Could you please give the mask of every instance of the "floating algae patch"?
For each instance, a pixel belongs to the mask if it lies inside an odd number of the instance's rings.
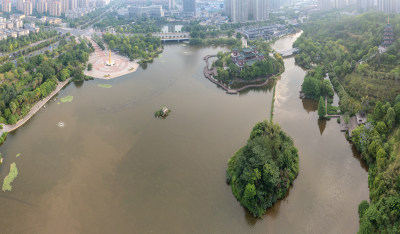
[[[62,103],[68,102],[72,102],[73,98],[73,96],[67,96],[65,97],[60,99]]]
[[[10,166],[10,171],[8,175],[4,178],[4,180],[2,188],[3,191],[11,191],[12,189],[11,183],[12,183],[17,176],[18,175],[18,171],[15,162],[13,162]]]
[[[105,88],[110,88],[113,86],[110,84],[98,84],[98,87]]]
[[[19,153],[16,155],[17,158],[22,155]]]

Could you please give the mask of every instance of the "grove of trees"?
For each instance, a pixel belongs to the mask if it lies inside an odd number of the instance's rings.
[[[20,119],[24,117],[29,112],[32,105],[48,95],[56,88],[58,81],[64,81],[71,76],[75,81],[84,80],[83,70],[93,48],[84,41],[76,43],[74,38],[69,39],[69,43],[64,37],[58,48],[51,53],[47,53],[34,56],[28,59],[21,57],[18,60],[18,67],[15,67],[14,63],[10,62],[6,63],[0,67],[0,123],[14,124]]]
[[[161,42],[160,38],[154,37],[150,34],[144,35],[133,35],[129,36],[119,35],[114,35],[109,33],[103,34],[103,40],[106,42],[110,49],[114,50],[118,50],[120,54],[128,57],[132,60],[137,59],[142,59],[145,61],[151,59],[156,56],[161,52],[162,48]]]
[[[246,145],[237,152],[228,162],[227,176],[226,180],[231,186],[233,194],[244,207],[255,217],[260,217],[266,213],[266,209],[270,207],[279,199],[284,198],[293,182],[297,176],[299,171],[299,163],[298,152],[296,148],[293,144],[293,140],[282,131],[279,125],[268,121],[264,121],[256,124],[251,133]]]

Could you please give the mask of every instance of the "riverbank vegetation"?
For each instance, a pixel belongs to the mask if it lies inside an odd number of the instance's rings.
[[[83,70],[86,66],[86,62],[88,61],[89,55],[93,50],[92,46],[83,40],[79,43],[76,42],[74,36],[70,38],[63,38],[60,42],[59,47],[51,52],[47,51],[43,54],[37,55],[29,58],[19,57],[17,67],[10,62],[0,66],[0,88],[1,92],[0,101],[0,123],[14,124],[29,113],[31,107],[38,101],[46,97],[56,88],[59,81],[64,81],[71,76],[73,81],[79,81],[84,80]]]
[[[241,41],[234,38],[208,38],[204,39],[200,38],[191,38],[189,42],[190,45],[222,45],[237,46],[241,44]]]
[[[271,51],[271,49],[268,43],[264,41],[253,41],[248,44],[255,47],[259,53],[263,54],[264,59],[260,60],[252,59],[245,63],[243,67],[239,67],[231,58],[231,52],[225,52],[227,53],[219,52],[217,56],[219,58],[213,63],[213,67],[217,69],[217,75],[215,78],[224,84],[228,85],[253,82],[260,82],[265,81],[265,79],[274,75],[278,74],[284,70],[283,59],[279,54],[276,54],[272,57],[268,55]],[[242,49],[239,47],[239,51]]]
[[[141,59],[141,62],[145,63],[150,62],[162,52],[163,48],[161,44],[161,39],[156,37],[151,36],[151,34],[141,35],[133,35],[129,36],[121,35],[114,35],[109,33],[103,34],[103,39],[106,43],[110,49],[118,51],[119,54],[127,56],[132,61],[136,59]]]
[[[354,129],[350,138],[369,168],[368,184],[370,189],[370,201],[364,201],[359,204],[360,227],[360,233],[398,233],[400,229],[400,134],[399,126],[400,120],[400,96],[395,97],[400,93],[400,85],[397,81],[400,77],[400,56],[398,52],[400,48],[400,30],[398,26],[400,22],[400,17],[396,15],[391,19],[395,36],[395,42],[384,51],[377,48],[383,43],[383,34],[384,28],[387,24],[387,15],[379,13],[369,13],[358,16],[345,16],[335,12],[324,16],[318,15],[319,19],[313,17],[310,23],[304,27],[304,34],[293,44],[300,49],[300,53],[296,58],[296,63],[306,69],[310,69],[304,81],[302,89],[312,98],[321,95],[320,83],[322,79],[317,79],[327,72],[331,82],[340,99],[340,111],[346,114],[348,123],[349,116],[361,111],[367,113],[367,123],[361,125]],[[335,110],[328,107],[328,113]]]
[[[3,144],[6,139],[6,138],[8,134],[8,132],[3,132],[1,136],[0,137],[0,145]]]
[[[284,198],[297,175],[299,171],[299,163],[298,152],[296,148],[293,144],[293,140],[282,131],[279,125],[268,121],[264,121],[256,124],[251,132],[250,137],[246,145],[242,148],[229,160],[226,180],[231,186],[233,194],[244,207],[255,217],[260,217],[266,213],[266,209],[270,207],[279,199]]]
[[[396,52],[400,50],[400,39],[397,37],[394,44],[388,48],[385,53],[378,52],[378,46],[383,43],[383,30],[387,23],[387,15],[379,13],[370,13],[357,16],[345,16],[338,13],[332,13],[318,19],[312,17],[311,23],[304,26],[304,32],[294,44],[294,47],[300,48],[300,54],[296,58],[296,63],[306,69],[314,69],[319,64],[328,74],[335,89],[342,89],[346,92],[341,94],[337,91],[339,96],[342,95],[341,101],[348,101],[347,106],[351,106],[354,113],[362,108],[360,100],[363,98],[370,103],[374,104],[377,101],[384,101],[393,100],[396,94],[400,92],[400,85],[397,80],[400,78],[400,54]],[[391,25],[398,25],[400,22],[400,16],[391,17]],[[393,27],[395,35],[400,35],[400,27]]]
[[[18,172],[15,161],[10,166],[10,171],[8,175],[4,178],[2,189],[3,192],[7,191],[11,191],[12,189],[11,183],[12,183],[17,176],[18,174]]]

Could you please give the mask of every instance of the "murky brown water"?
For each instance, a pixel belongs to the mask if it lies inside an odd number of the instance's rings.
[[[0,150],[6,160],[0,169],[1,181],[8,172],[10,163],[16,162],[19,174],[14,183],[12,192],[0,193],[0,224],[2,233],[248,233],[355,233],[358,229],[357,207],[360,201],[368,198],[367,173],[353,153],[351,147],[340,132],[336,122],[319,123],[313,102],[302,102],[298,97],[304,71],[294,65],[294,58],[285,59],[286,70],[278,84],[274,119],[293,137],[300,154],[300,172],[288,197],[274,206],[263,219],[257,220],[250,217],[235,199],[225,181],[227,161],[246,141],[253,125],[269,116],[272,95],[268,88],[249,91],[241,95],[228,95],[204,78],[202,71],[204,64],[203,57],[208,54],[215,54],[219,48],[202,48],[177,45],[167,45],[162,56],[146,69],[112,81],[89,81],[80,86],[72,84],[59,93],[59,97],[74,95],[74,100],[70,103],[51,102],[25,125],[10,136]],[[162,120],[153,118],[154,111],[165,105],[173,110],[169,118]],[[294,36],[279,40],[275,45],[276,50],[290,49]],[[112,88],[106,89],[96,86],[103,83],[112,84]],[[61,128],[56,124],[62,120],[66,125]]]

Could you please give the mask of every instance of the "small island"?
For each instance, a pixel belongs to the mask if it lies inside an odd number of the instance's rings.
[[[258,41],[249,43],[255,43],[249,47],[241,48],[233,48],[231,52],[223,53],[219,52],[217,56],[218,58],[212,65],[215,70],[216,68],[216,74],[215,78],[220,82],[226,85],[233,86],[242,86],[248,84],[259,84],[268,80],[271,76],[276,75],[283,71],[284,67],[282,58],[279,54],[275,54],[274,57],[268,56],[272,51],[267,43]]]
[[[282,131],[279,125],[268,121],[264,121],[256,124],[251,133],[247,145],[240,149],[228,162],[227,176],[226,180],[231,186],[233,194],[244,207],[255,217],[260,217],[266,213],[266,209],[270,207],[279,199],[283,199],[297,176],[299,171],[298,149],[294,146],[293,141],[286,133]]]
[[[157,118],[166,118],[169,114],[172,111],[166,107],[162,107],[161,109],[155,112],[154,116]]]

